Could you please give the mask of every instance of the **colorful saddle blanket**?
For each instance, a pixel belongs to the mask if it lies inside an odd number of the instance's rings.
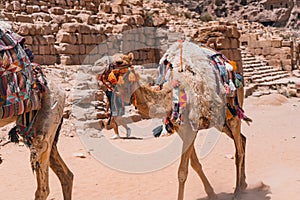
[[[23,47],[25,40],[24,38],[11,31],[2,29],[0,27],[0,74],[1,78],[0,83],[0,119],[8,118],[10,117],[19,115],[30,111],[31,110],[39,110],[41,106],[40,97],[40,86],[39,82],[37,78],[38,75],[39,67],[31,63]]]

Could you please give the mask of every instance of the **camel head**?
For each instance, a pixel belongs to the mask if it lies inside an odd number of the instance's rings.
[[[133,53],[128,53],[130,54],[125,55],[127,54],[115,54],[113,57],[113,61],[117,68],[121,67],[130,66],[132,65],[132,62],[134,58]]]
[[[132,95],[138,86],[139,75],[134,71],[134,68],[132,64],[134,58],[133,53],[128,53],[130,54],[116,54],[112,56],[112,62],[109,66],[107,70],[105,72],[108,80],[114,85],[116,90],[126,104],[127,103],[132,102]]]

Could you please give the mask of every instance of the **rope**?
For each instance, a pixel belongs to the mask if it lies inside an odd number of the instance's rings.
[[[183,72],[183,66],[182,55],[183,41],[184,40],[179,40],[180,46],[179,44],[180,48],[180,71],[178,72]]]

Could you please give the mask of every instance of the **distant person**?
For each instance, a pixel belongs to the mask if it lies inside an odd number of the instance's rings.
[[[173,68],[172,64],[166,59],[165,59],[162,64],[159,65],[158,69],[159,75],[157,80],[155,84],[155,88],[153,89],[160,90],[161,90],[164,83],[170,80],[172,76],[172,72]]]
[[[119,74],[114,74],[113,71],[113,66],[110,66],[108,70],[101,75],[101,80],[106,87],[107,88],[105,92],[107,97],[106,108],[106,114],[109,119],[108,124],[111,123],[113,127],[115,135],[110,139],[116,139],[120,138],[119,130],[118,129],[118,125],[122,125],[126,130],[126,137],[129,137],[131,134],[131,130],[123,119],[122,117],[125,113],[125,107],[124,103],[119,95],[119,93],[116,86]]]

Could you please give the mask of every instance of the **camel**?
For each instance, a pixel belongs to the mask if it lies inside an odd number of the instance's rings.
[[[27,89],[38,94],[39,100],[34,101],[30,95],[31,107],[26,104],[30,101],[23,100],[19,102],[22,106],[18,108],[17,113],[11,113],[5,117],[5,109],[3,103],[8,99],[1,99],[0,109],[1,109],[0,127],[15,122],[17,126],[22,127],[19,131],[15,128],[10,131],[10,136],[13,141],[18,143],[18,137],[23,135],[19,133],[29,128],[33,131],[31,136],[22,137],[30,150],[30,160],[33,172],[35,172],[37,181],[37,188],[35,194],[35,200],[46,200],[49,193],[49,166],[58,177],[62,187],[63,195],[65,200],[70,200],[72,195],[73,175],[66,165],[58,152],[57,143],[60,130],[62,125],[64,104],[65,104],[65,93],[57,87],[56,84],[46,79],[38,65],[31,62],[26,54],[22,45],[24,41],[22,37],[1,26],[1,41],[4,41],[9,50],[1,49],[1,70],[7,67],[17,67],[17,71],[11,71],[1,74],[1,83],[8,76],[12,75],[18,78],[17,83],[7,82],[10,87],[18,88],[22,91],[23,86],[22,86],[20,73],[30,85]],[[24,59],[16,58],[12,64],[4,57],[15,51]],[[30,77],[39,76],[42,80],[41,84]],[[1,91],[1,95],[4,94],[8,96],[8,91]],[[35,84],[42,87],[33,88]],[[22,63],[22,66],[16,65],[16,63]],[[40,70],[36,74],[34,70]],[[7,44],[8,40],[12,44]],[[40,106],[37,106],[40,102]]]
[[[187,97],[196,97],[193,101],[190,99],[187,106],[184,117],[185,123],[174,126],[176,131],[179,135],[183,142],[182,153],[178,173],[179,188],[178,191],[178,200],[183,200],[184,196],[184,188],[188,173],[188,166],[189,162],[202,181],[209,200],[217,199],[217,196],[202,169],[202,166],[198,159],[194,145],[198,130],[214,127],[227,135],[234,141],[236,153],[235,155],[236,173],[236,184],[234,194],[234,199],[238,199],[241,192],[247,188],[245,169],[245,154],[246,138],[241,132],[241,120],[238,116],[234,116],[228,119],[224,116],[226,102],[224,95],[224,91],[217,95],[215,80],[212,69],[206,56],[200,52],[199,46],[189,42],[183,42],[183,63],[186,63],[185,69],[179,72],[174,68],[174,72],[183,85],[191,87],[191,91],[199,91],[194,94],[189,93]],[[114,62],[116,66],[120,68],[125,67],[129,67],[135,76],[136,80],[134,81],[123,78],[125,82],[123,85],[119,85],[118,89],[120,93],[126,101],[132,100],[132,104],[138,109],[141,114],[154,118],[160,118],[165,116],[172,111],[172,88],[171,84],[164,85],[162,90],[157,91],[146,85],[140,85],[139,80],[139,75],[131,64],[128,65],[128,60],[133,60],[133,53],[114,57]],[[179,63],[179,43],[175,43],[166,53],[173,64]],[[243,87],[241,86],[236,92],[239,98],[239,103],[242,108],[244,95]],[[205,76],[209,76],[211,82],[204,81]],[[197,63],[195,59],[197,56],[201,63]],[[201,64],[195,68],[194,63]],[[128,87],[132,91],[130,95],[128,92]],[[185,47],[187,50],[185,53]],[[122,62],[124,59],[124,65]],[[208,93],[210,97],[207,97]],[[195,116],[197,117],[195,122]]]

